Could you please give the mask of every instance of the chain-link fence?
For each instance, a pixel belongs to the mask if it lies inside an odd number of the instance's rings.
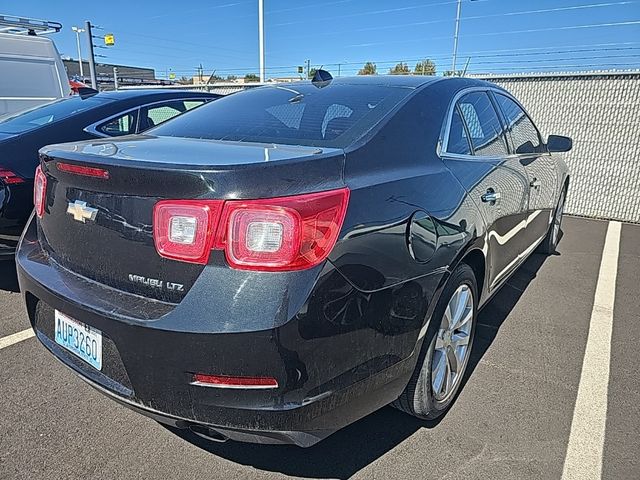
[[[544,135],[553,134],[567,135],[573,138],[574,148],[566,157],[571,174],[571,184],[565,212],[584,216],[640,222],[640,72],[580,72],[582,73],[515,75],[484,77],[508,90],[523,103]]]

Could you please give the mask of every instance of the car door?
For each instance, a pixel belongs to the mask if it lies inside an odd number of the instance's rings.
[[[526,234],[529,244],[533,244],[546,235],[551,221],[557,198],[558,176],[556,164],[547,150],[535,125],[523,108],[511,97],[503,93],[494,91],[493,95],[498,106],[504,117],[511,148],[527,172],[529,180],[529,205],[527,215],[527,221]]]
[[[525,229],[528,204],[529,186],[526,170],[516,157],[510,157],[503,125],[487,90],[474,89],[461,95],[451,110],[442,148],[443,161],[459,180],[480,210],[487,226],[486,237],[489,285],[490,289],[500,283],[518,264],[521,254],[526,248]]]

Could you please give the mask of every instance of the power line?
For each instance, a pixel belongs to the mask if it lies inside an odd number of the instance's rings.
[[[406,11],[430,7],[445,5],[456,4],[458,0],[451,0],[447,1],[434,3],[425,3],[417,5],[378,10],[369,11],[343,15],[318,18],[313,20],[320,21],[359,17],[364,16],[394,13],[402,11]],[[306,24],[310,22],[307,20],[303,20],[299,21],[296,21],[280,23],[272,25],[270,27],[278,27],[299,24]],[[474,0],[475,3],[485,2],[490,0]],[[472,0],[465,0],[466,2],[470,2]]]
[[[566,7],[559,7],[543,9],[500,13],[494,14],[471,16],[462,16],[460,20],[473,20],[506,16],[513,16],[546,13],[556,13],[562,11],[570,11],[593,8],[601,8],[615,6],[620,6],[640,3],[638,0],[626,0],[621,1],[592,4],[585,4]],[[416,26],[423,26],[436,24],[453,22],[456,18],[445,18],[447,19],[429,20],[409,23],[405,22],[375,27],[370,27],[351,29],[348,32],[358,32],[377,31]],[[339,31],[323,32],[324,35],[336,35],[345,34],[344,30]],[[284,38],[301,38],[297,35],[295,36],[288,36]],[[455,2],[444,2],[443,4],[457,3]]]
[[[612,27],[636,25],[640,24],[640,20],[636,21],[611,22],[595,24],[550,27],[533,29],[493,32],[489,32],[470,34],[460,34],[461,37],[491,36],[528,33],[555,31],[604,27]],[[451,38],[448,36],[440,36],[436,37],[433,37],[409,40],[386,42],[377,42],[357,44],[347,45],[347,47],[366,47],[382,45],[409,43],[424,42],[425,40],[446,39]]]

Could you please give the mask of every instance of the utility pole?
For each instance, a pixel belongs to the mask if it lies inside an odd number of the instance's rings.
[[[459,28],[461,9],[461,0],[457,0],[457,9],[455,25],[454,42],[452,62],[452,75],[456,75],[456,66],[457,54],[458,42]]]
[[[85,29],[80,28],[76,26],[72,26],[72,30],[76,33],[77,49],[78,55],[78,59],[80,75],[83,81],[84,81],[83,63],[82,59],[81,48],[80,38],[80,34],[85,32]]]
[[[310,77],[310,61],[308,58],[306,61],[306,78],[309,79]]]
[[[265,68],[264,31],[264,0],[258,0],[259,18],[259,44],[260,66],[260,82],[265,83]]]
[[[87,33],[89,44],[89,63],[91,80],[92,88],[97,91],[97,80],[95,62],[93,41],[92,30],[91,22],[87,20],[85,23],[85,29]]]
[[[115,90],[117,91],[119,86],[118,83],[118,79],[117,75],[118,73],[118,69],[117,67],[113,67],[114,86]]]
[[[338,64],[338,75],[336,76],[340,77],[341,71],[341,64]]]

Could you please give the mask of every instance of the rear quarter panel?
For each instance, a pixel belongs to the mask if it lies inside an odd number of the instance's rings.
[[[390,350],[400,358],[410,355],[424,334],[437,297],[451,269],[468,249],[482,244],[484,224],[476,208],[460,184],[435,153],[443,120],[451,95],[466,84],[462,80],[434,82],[418,91],[377,129],[346,153],[345,168],[345,182],[351,190],[351,197],[340,239],[330,257],[331,262],[343,278],[341,301],[346,305],[359,305],[350,309],[352,324],[372,328],[384,336],[370,338],[372,351]]]

